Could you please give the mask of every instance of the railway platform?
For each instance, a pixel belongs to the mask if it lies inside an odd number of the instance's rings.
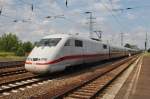
[[[121,88],[115,97],[115,99],[150,99],[150,54],[149,56],[147,55],[145,56],[143,56],[143,58],[141,62],[133,71],[129,76],[122,87]]]

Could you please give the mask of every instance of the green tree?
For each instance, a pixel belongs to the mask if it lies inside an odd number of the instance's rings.
[[[149,54],[150,52],[150,47],[148,50]]]
[[[32,43],[28,41],[29,42],[25,42],[23,43],[23,47],[25,51],[26,52],[30,52],[33,48],[33,44]]]
[[[2,45],[1,47],[2,43],[1,38],[0,36],[0,52],[2,49]]]
[[[126,43],[124,47],[131,48],[131,45],[128,43]]]
[[[15,54],[18,56],[24,56],[25,54],[25,49],[24,51],[23,47],[19,47],[16,51]]]
[[[24,44],[21,40],[20,41],[16,35],[11,33],[7,34],[6,33],[4,34],[0,37],[0,51],[10,52],[14,52],[16,55],[20,56],[24,56],[25,54],[25,52],[30,52],[32,49],[34,45],[30,42],[28,41],[29,42],[24,42]]]
[[[3,51],[11,52],[17,49],[18,45],[19,41],[20,42],[18,38],[15,34],[10,33],[8,34],[3,34],[0,40],[0,49]]]

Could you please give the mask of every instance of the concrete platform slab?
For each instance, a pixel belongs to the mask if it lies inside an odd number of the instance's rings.
[[[150,99],[150,56],[144,56],[143,59],[142,64],[138,65],[130,75],[125,83],[118,93],[115,97],[115,99]]]

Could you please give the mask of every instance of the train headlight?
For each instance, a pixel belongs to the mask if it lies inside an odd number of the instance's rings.
[[[29,61],[32,61],[32,58],[28,58],[25,60]]]
[[[30,61],[47,61],[47,58],[28,58],[25,60]]]

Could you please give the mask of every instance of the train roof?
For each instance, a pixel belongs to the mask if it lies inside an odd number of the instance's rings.
[[[70,35],[68,34],[53,34],[43,37],[43,39],[50,38],[63,38],[70,37]]]
[[[70,34],[53,34],[43,37],[43,39],[50,38],[68,38],[66,39],[72,38],[80,40],[88,41],[95,42],[99,43],[106,44],[106,43],[100,41],[94,40],[90,38],[81,36],[80,35]],[[111,47],[122,48],[124,47],[122,47],[110,45]]]
[[[53,34],[43,37],[43,39],[50,38],[68,38],[66,39],[72,38],[80,40],[83,40],[88,41],[95,42],[103,44],[107,44],[106,43],[95,40],[88,38],[78,35],[72,34]],[[132,51],[135,51],[135,49],[128,48],[114,45],[109,45],[110,47],[120,49],[124,49]]]
[[[93,40],[89,38],[84,37],[79,35],[67,34],[53,34],[43,37],[43,39],[50,38],[72,38],[82,40],[88,40],[98,42],[100,41]]]

